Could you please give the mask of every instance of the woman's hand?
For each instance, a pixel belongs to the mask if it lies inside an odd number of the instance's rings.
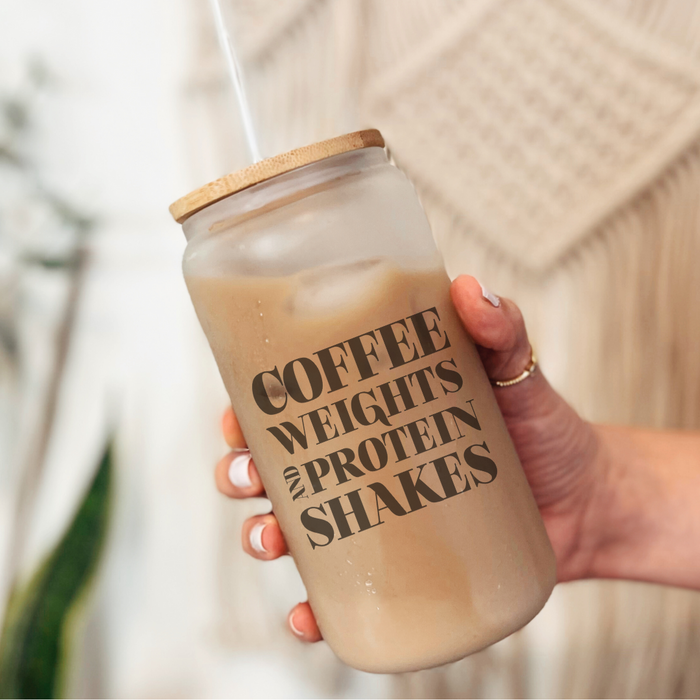
[[[600,483],[605,477],[605,462],[600,457],[600,442],[597,429],[581,419],[551,387],[539,369],[532,376],[518,384],[503,388],[494,388],[494,392],[539,507],[557,558],[559,581],[583,578],[589,575],[599,538],[599,496]],[[517,377],[530,363],[531,349],[521,313],[514,303],[485,292],[474,277],[461,276],[452,283],[452,300],[462,323],[477,345],[488,376],[495,381]],[[234,414],[228,409],[223,418],[223,434],[232,451],[216,467],[216,486],[223,494],[232,498],[249,498],[265,495],[260,478]],[[287,553],[287,546],[273,513],[248,518],[243,527],[243,549],[258,560],[273,560]],[[320,641],[321,635],[308,603],[300,603],[289,615],[290,626],[296,635],[308,642]]]

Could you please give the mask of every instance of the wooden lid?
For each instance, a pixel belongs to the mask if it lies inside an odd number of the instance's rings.
[[[232,194],[295,169],[339,154],[370,147],[384,147],[384,140],[380,132],[374,128],[344,135],[296,149],[259,162],[209,183],[179,199],[169,207],[170,213],[178,223],[182,223],[192,215],[206,207]]]

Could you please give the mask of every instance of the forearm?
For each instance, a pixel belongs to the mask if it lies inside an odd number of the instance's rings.
[[[655,431],[620,427],[595,426],[600,442],[600,486],[588,516],[588,526],[596,530],[596,545],[589,572],[590,577],[630,579],[700,589],[700,432]]]

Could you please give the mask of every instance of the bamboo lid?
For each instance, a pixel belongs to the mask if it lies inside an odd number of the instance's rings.
[[[211,182],[177,200],[169,208],[170,213],[178,223],[182,223],[192,215],[206,207],[234,193],[298,168],[339,154],[370,147],[384,147],[384,140],[380,132],[374,129],[355,132],[299,148],[264,160]]]

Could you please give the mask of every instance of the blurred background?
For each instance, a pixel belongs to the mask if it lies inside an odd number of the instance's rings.
[[[441,669],[397,676],[371,676],[344,667],[323,644],[307,649],[286,631],[286,611],[305,594],[291,561],[255,563],[239,551],[240,524],[261,505],[233,503],[216,494],[212,466],[226,452],[218,426],[227,398],[180,274],[184,238],[166,209],[177,197],[248,162],[232,92],[206,0],[4,0],[0,5],[0,594],[4,618],[0,652],[0,697],[697,697],[700,692],[700,596],[689,591],[620,582],[587,581],[558,587],[545,609],[527,628],[480,654]],[[224,0],[225,14],[239,53],[264,156],[365,127],[381,128],[393,158],[415,183],[451,275],[468,272],[521,305],[545,373],[586,419],[661,427],[700,428],[700,274],[700,2],[686,0]]]

